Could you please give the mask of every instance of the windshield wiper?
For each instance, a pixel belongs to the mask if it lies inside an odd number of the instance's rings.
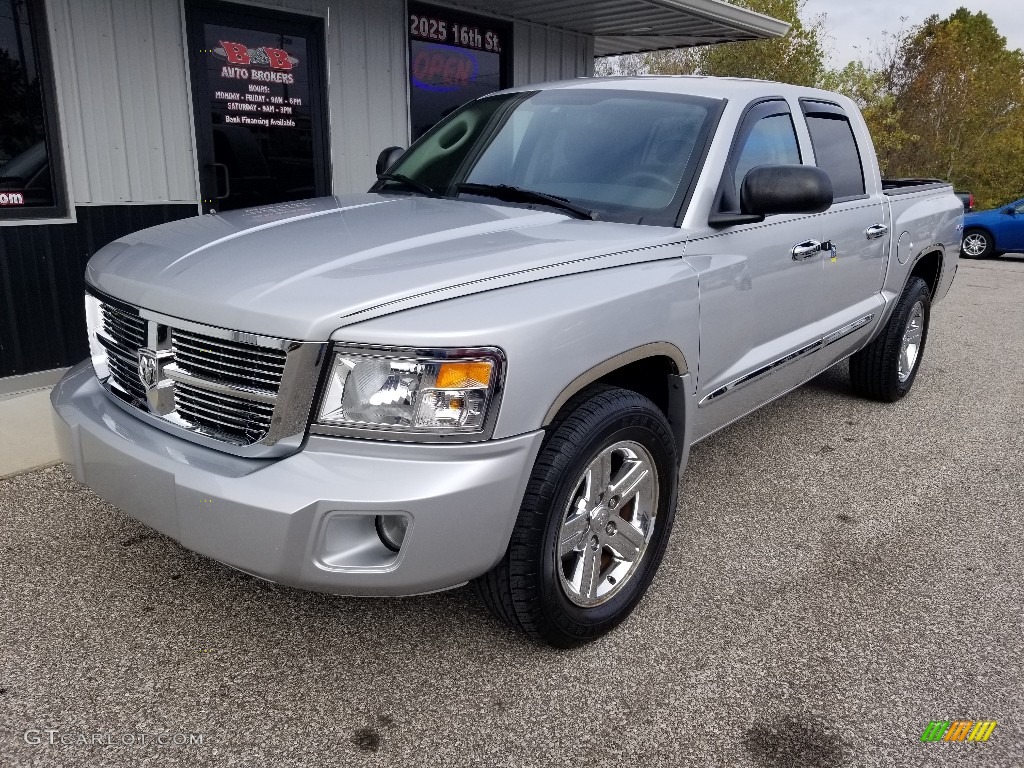
[[[597,212],[571,202],[564,198],[541,192],[510,185],[500,184],[483,184],[466,182],[458,184],[457,188],[459,192],[465,192],[478,195],[492,197],[510,202],[535,202],[549,205],[571,213],[579,218],[593,220],[598,220]]]
[[[420,182],[403,174],[397,173],[385,173],[377,176],[378,181],[390,181],[402,184],[431,198],[439,198],[443,197],[441,194],[427,185]]]

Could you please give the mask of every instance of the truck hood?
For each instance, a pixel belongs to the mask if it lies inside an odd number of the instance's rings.
[[[126,236],[101,249],[87,264],[87,282],[115,298],[171,316],[222,327],[299,340],[324,340],[338,327],[410,307],[513,284],[582,271],[681,256],[683,236],[679,229],[580,220],[547,210],[413,196],[367,194],[302,201],[191,218],[161,225]]]

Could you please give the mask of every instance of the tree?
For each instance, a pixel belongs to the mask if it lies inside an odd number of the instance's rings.
[[[1007,49],[1006,41],[986,14],[961,8],[944,20],[934,14],[898,42],[890,69],[880,69],[883,87],[899,114],[900,127],[911,139],[893,143],[878,155],[885,170],[892,175],[931,175],[951,180],[956,186],[973,191],[982,206],[991,207],[1021,196],[1024,186],[1024,52]]]

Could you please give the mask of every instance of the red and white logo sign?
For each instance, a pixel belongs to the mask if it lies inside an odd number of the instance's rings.
[[[219,47],[213,49],[213,53],[219,57],[224,58],[228,63],[239,66],[247,66],[264,67],[275,70],[285,71],[290,70],[299,63],[299,59],[291,55],[284,49],[269,47],[250,48],[243,44],[229,41],[221,41]]]
[[[23,193],[17,192],[0,192],[0,206],[21,206],[25,205],[25,198]]]

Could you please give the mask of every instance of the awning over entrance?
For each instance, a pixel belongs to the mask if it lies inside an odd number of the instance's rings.
[[[463,7],[595,36],[595,55],[600,56],[737,41],[781,37],[789,31],[789,25],[779,20],[735,6],[721,0],[470,0],[458,3]]]

